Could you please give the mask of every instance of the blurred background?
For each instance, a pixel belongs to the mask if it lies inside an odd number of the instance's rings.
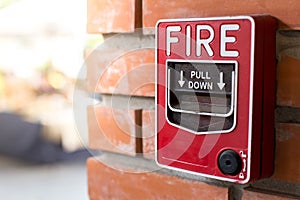
[[[0,0],[0,199],[22,199],[87,199],[87,193],[85,165],[85,160],[89,153],[85,148],[83,142],[76,129],[73,116],[72,101],[75,82],[81,67],[88,52],[102,42],[102,36],[86,35],[86,0]]]

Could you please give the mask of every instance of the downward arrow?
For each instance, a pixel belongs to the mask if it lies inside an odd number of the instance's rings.
[[[223,72],[220,72],[220,81],[221,82],[217,83],[219,88],[220,88],[221,91],[224,87],[225,85],[225,83],[223,81]]]
[[[180,78],[180,80],[178,82],[181,88],[182,86],[183,88],[183,86],[185,82],[184,80],[183,82],[183,71],[181,71]]]

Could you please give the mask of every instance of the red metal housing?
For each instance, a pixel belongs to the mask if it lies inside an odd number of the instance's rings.
[[[156,73],[157,77],[156,96],[156,161],[161,166],[190,173],[232,182],[245,183],[272,175],[273,170],[274,154],[274,120],[276,61],[275,53],[276,35],[276,20],[269,16],[238,16],[236,17],[223,17],[192,19],[181,19],[161,20],[157,23],[156,36]],[[224,152],[230,154],[222,158]]]

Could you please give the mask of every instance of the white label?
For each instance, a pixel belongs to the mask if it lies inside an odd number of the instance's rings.
[[[209,77],[209,72],[197,71],[191,71],[191,75],[190,78],[205,79],[211,79],[210,75]]]
[[[186,56],[190,56],[191,54],[191,47],[190,49],[191,43],[191,26],[189,25],[187,25],[186,30]]]
[[[178,43],[179,39],[176,37],[171,37],[171,32],[178,32],[182,29],[181,28],[180,26],[169,26],[167,27],[166,36],[166,42],[167,52],[167,56],[170,56],[171,52],[171,43]]]
[[[189,89],[200,90],[213,90],[213,82],[209,82],[197,81],[189,81],[188,83],[188,87]]]
[[[212,49],[209,44],[211,43],[214,38],[214,31],[212,27],[208,25],[197,25],[196,30],[196,43],[197,47],[196,50],[196,54],[197,56],[201,56],[202,54],[201,49],[202,45],[203,45],[207,52],[209,56],[213,56],[213,52]],[[201,39],[201,31],[204,30],[209,31],[210,35],[207,39]]]
[[[230,24],[226,25],[221,25],[220,46],[220,53],[222,57],[237,57],[239,56],[239,52],[234,50],[228,51],[230,50],[226,50],[226,43],[233,43],[237,40],[236,39],[235,37],[228,37],[226,33],[228,30],[233,31],[239,30],[239,25],[237,24]]]
[[[197,57],[202,56],[203,52],[201,51],[206,51],[209,57],[214,56],[214,51],[211,46],[211,44],[215,38],[215,34],[220,35],[220,40],[219,49],[221,57],[238,57],[240,51],[227,49],[226,46],[230,43],[235,43],[238,39],[232,35],[234,35],[234,31],[238,31],[240,28],[239,24],[223,24],[220,28],[220,33],[216,33],[213,27],[209,25],[196,25],[195,28],[197,30],[191,30],[193,29],[191,25],[186,25],[184,28],[179,25],[167,26],[166,31],[166,55],[169,56],[171,55],[172,44],[183,43],[178,45],[174,50],[174,46],[172,50],[181,51],[180,48],[184,48],[185,52],[185,56],[189,57],[190,56],[195,53]],[[208,37],[202,35],[204,31],[208,33]],[[179,34],[183,35],[180,40],[179,39]],[[177,36],[171,33],[177,33]],[[197,44],[192,45],[194,41]],[[191,40],[195,37],[195,41]],[[230,33],[227,32],[230,31]]]

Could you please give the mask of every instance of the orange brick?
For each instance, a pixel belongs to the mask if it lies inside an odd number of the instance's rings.
[[[126,32],[133,32],[136,27],[138,23],[137,20],[141,21],[141,19],[134,17],[136,16],[136,12],[140,12],[135,3],[137,0],[121,0],[123,1],[115,0],[87,0],[87,31],[90,33],[109,33],[116,32],[114,33],[121,32],[119,33]]]
[[[274,2],[274,0],[263,0],[265,1],[257,0],[246,1],[226,0],[224,3],[224,0],[209,0],[195,1],[193,0],[177,1],[143,0],[143,27],[148,28],[154,28],[158,19],[179,18],[200,17],[223,16],[241,15],[258,14],[268,14],[274,16],[280,20],[279,27],[282,29],[300,29],[300,15],[299,11],[300,7],[300,1],[293,0],[279,1]]]
[[[276,147],[276,151],[275,170],[273,178],[289,182],[300,183],[300,153],[299,149],[300,139],[300,124],[282,124],[277,125],[276,138],[277,136]]]
[[[299,75],[300,77],[300,60],[289,56],[287,55],[282,55],[280,60],[278,64],[278,76],[277,97],[277,103],[278,105],[287,106],[300,107],[300,94],[299,90],[300,80]]]
[[[151,172],[149,173],[132,173],[116,170],[99,162],[95,159],[92,158],[87,161],[89,195],[91,200],[131,199],[190,199],[213,200],[227,200],[228,192],[227,188],[218,187],[204,183],[181,179],[180,178]],[[132,169],[130,170],[134,172],[136,170]]]
[[[142,118],[143,116],[142,122],[142,126],[143,144],[143,151],[144,157],[150,159],[154,159],[155,151],[155,111],[153,110],[148,110],[150,111],[144,110],[143,109]]]
[[[86,58],[85,62],[87,70],[87,83],[86,87],[87,91],[91,93],[95,93],[95,91],[99,77],[104,73],[104,71],[111,62],[111,61],[120,55],[124,54],[124,50],[120,49],[116,49],[116,47],[112,47],[110,48],[106,46],[112,45],[111,43],[105,44],[108,42],[105,42],[97,48],[95,49],[91,52],[89,52],[89,56]]]
[[[97,85],[99,78],[108,75],[113,75],[112,80],[108,78],[109,81],[116,80],[116,75],[118,74],[118,78],[122,79],[122,84],[126,85],[127,71],[125,71],[135,68],[140,70],[131,71],[130,81],[134,81],[135,75],[138,81],[133,83],[139,88],[134,93],[141,93],[145,91],[147,95],[154,95],[154,85],[144,85],[150,82],[154,82],[154,44],[155,44],[153,36],[142,36],[140,31],[130,34],[117,34],[105,39],[105,41],[92,51],[85,61],[85,65],[87,69],[87,82],[86,87],[89,92],[94,93],[99,89],[102,90]],[[107,92],[114,91],[114,87],[118,85],[116,84],[109,88],[102,88]],[[115,66],[115,68],[109,68],[113,63],[120,64],[119,68]],[[124,91],[120,91],[123,95],[128,92],[128,88]],[[143,83],[139,77],[144,77],[145,79]],[[124,67],[122,61],[128,62]],[[144,84],[139,86],[137,84],[137,83]],[[121,72],[126,72],[126,74],[122,74]],[[105,87],[107,84],[103,83]]]
[[[260,193],[252,191],[244,191],[243,198],[241,199],[246,200],[291,200],[295,198],[291,198],[278,196],[268,194]]]
[[[87,111],[88,113],[89,144],[90,148],[110,151],[125,154],[132,155],[136,155],[137,150],[139,153],[141,150],[137,149],[137,145],[135,119],[138,115],[136,110],[130,110],[128,111],[99,106],[89,106]]]
[[[118,94],[140,96],[155,96],[155,80],[154,49],[138,49],[124,54],[111,62],[111,63],[103,72],[96,85],[95,92],[99,93]]]

